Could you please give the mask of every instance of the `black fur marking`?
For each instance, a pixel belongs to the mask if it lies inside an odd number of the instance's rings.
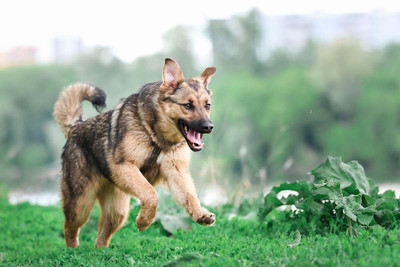
[[[200,87],[200,85],[198,81],[191,79],[187,80],[186,79],[186,83],[197,92],[198,92],[198,91]]]
[[[162,99],[162,101],[166,101],[171,102],[176,104],[180,104],[179,103],[170,97],[166,97]]]
[[[173,92],[171,95],[173,95],[177,93],[178,91],[182,89],[182,87],[178,86]]]
[[[73,199],[83,194],[84,190],[84,186],[81,185],[92,179],[91,169],[93,166],[86,159],[84,154],[82,149],[74,142],[68,139],[63,151],[62,156],[62,171],[63,175],[62,179],[62,183],[65,183],[68,192],[62,192],[71,197],[68,199]]]
[[[148,123],[150,127],[153,132],[153,133],[157,133],[156,132],[155,126],[158,120],[158,117],[156,112],[153,112],[152,115],[147,118],[148,121],[146,122]],[[155,107],[154,110],[156,109]]]
[[[126,157],[122,156],[117,160],[117,164],[123,164],[125,162],[125,158]]]
[[[93,168],[110,181],[113,182],[111,177],[111,173],[108,162],[106,156],[106,150],[104,141],[107,137],[107,131],[91,131],[92,127],[91,129],[86,123],[82,124],[78,124],[72,131],[72,134],[68,140],[67,144],[69,151],[65,151],[70,155],[74,156],[74,150],[79,150],[86,161],[86,165],[89,165],[83,167],[81,171],[83,172],[87,172],[87,174],[83,174],[89,179],[93,178],[91,177]],[[101,123],[105,123],[110,121],[112,112],[110,111],[101,114],[102,118],[101,120],[98,116],[92,119],[96,121],[90,122],[96,124]],[[67,161],[73,162],[78,162],[77,158],[72,158]]]
[[[161,148],[160,148],[155,144],[153,144],[154,147],[152,152],[150,156],[146,161],[142,167],[141,166],[140,171],[143,175],[144,174],[148,171],[149,171],[156,161],[161,152]]]
[[[114,125],[114,127],[116,131],[115,136],[111,137],[113,142],[113,156],[115,155],[116,149],[119,145],[123,139],[125,135],[127,130],[125,125],[121,123],[121,120],[123,113],[124,110],[127,106],[132,104],[132,96],[136,96],[134,95],[132,95],[125,99],[125,101],[121,107],[120,107],[116,125]]]
[[[100,173],[102,175],[106,178],[112,182],[111,176],[111,172],[108,165],[107,161],[105,157],[105,152],[103,148],[98,146],[93,147],[87,146],[82,146],[82,151],[89,165],[96,168]],[[89,178],[91,178],[90,175]]]
[[[154,82],[143,85],[141,89],[140,88],[139,93],[140,95],[148,93],[152,94],[151,93],[151,92],[147,89],[155,87],[159,88],[162,84],[162,82],[160,81],[156,82]]]
[[[180,91],[183,87],[181,86],[184,82],[185,81],[181,81],[181,83],[180,81],[174,90],[171,95],[173,95]]]
[[[69,194],[72,197],[70,198],[74,198],[75,196],[74,189],[73,191],[72,179],[70,171],[70,160],[68,156],[68,153],[66,153],[65,146],[61,156],[62,160],[62,166],[63,180],[67,186]]]
[[[93,105],[94,108],[99,112],[101,112],[103,108],[107,107],[106,106],[106,102],[105,104],[106,99],[106,95],[104,91],[99,88],[95,87],[96,94],[90,99],[89,100]]]
[[[112,147],[112,138],[111,133],[112,135],[111,131],[112,133],[112,116],[114,112],[114,110],[111,111],[110,119],[108,125],[108,149],[111,149]]]

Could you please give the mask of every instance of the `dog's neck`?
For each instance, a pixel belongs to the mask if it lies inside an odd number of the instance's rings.
[[[180,143],[184,141],[184,137],[180,138],[177,134],[171,135],[167,133],[169,132],[165,130],[165,124],[164,126],[162,122],[157,122],[154,124],[150,125],[147,121],[143,120],[143,125],[146,131],[150,137],[153,143],[154,143],[158,146],[163,150],[168,150]]]
[[[139,105],[139,111],[138,109],[139,116],[144,127],[152,142],[160,148],[165,151],[172,149],[178,145],[185,142],[184,137],[177,131],[171,131],[171,128],[174,129],[175,125],[170,121],[162,116],[155,110],[150,111],[148,110],[143,110],[143,105]]]

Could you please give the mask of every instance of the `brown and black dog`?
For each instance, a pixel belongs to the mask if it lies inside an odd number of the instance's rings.
[[[62,171],[61,186],[62,204],[65,215],[64,232],[67,247],[77,247],[79,243],[79,230],[87,222],[96,199],[100,202],[101,213],[95,247],[108,247],[113,234],[123,225],[129,214],[130,197],[135,196],[141,200],[140,212],[136,219],[136,225],[140,231],[147,229],[152,223],[155,217],[158,199],[155,186],[162,183],[168,187],[174,200],[185,208],[195,222],[205,225],[213,225],[216,216],[203,209],[197,197],[195,187],[189,172],[190,150],[199,151],[203,148],[202,135],[212,131],[213,125],[210,119],[211,101],[211,92],[207,86],[211,78],[216,71],[215,67],[206,68],[199,77],[185,79],[178,64],[167,57],[163,68],[162,81],[144,85],[139,92],[124,99],[112,110],[83,121],[81,103],[84,99],[90,101],[97,109],[105,106],[105,93],[93,85],[82,83],[72,84],[64,89],[55,105],[54,116],[67,138],[62,155]]]

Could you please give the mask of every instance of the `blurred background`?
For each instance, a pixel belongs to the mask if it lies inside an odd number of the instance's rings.
[[[199,153],[193,153],[191,169],[201,197],[211,193],[207,198],[209,202],[228,201],[250,192],[257,192],[285,180],[309,179],[309,171],[325,160],[328,155],[341,156],[344,161],[357,160],[363,165],[367,173],[377,184],[397,186],[400,175],[400,4],[392,1],[337,1],[327,4],[320,1],[282,1],[269,5],[264,1],[204,1],[194,4],[189,1],[166,1],[162,3],[125,1],[102,2],[96,1],[7,1],[3,2],[0,21],[0,186],[10,192],[11,201],[17,201],[33,195],[45,203],[58,200],[58,183],[60,175],[60,156],[65,140],[60,128],[52,117],[53,106],[62,88],[70,83],[83,81],[95,84],[107,93],[107,110],[113,108],[120,99],[138,91],[143,84],[160,80],[164,57],[170,57],[179,62],[186,77],[197,76],[207,66],[216,66],[218,70],[209,87],[214,92],[212,117],[215,127],[213,134],[205,137],[205,149]],[[96,114],[89,104],[84,104],[86,118]]]

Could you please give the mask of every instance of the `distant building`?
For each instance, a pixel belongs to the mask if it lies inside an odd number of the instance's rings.
[[[3,68],[14,66],[23,65],[28,65],[35,64],[36,62],[36,58],[37,48],[30,46],[17,46],[6,52],[0,52],[0,69]]]
[[[400,43],[400,13],[394,13],[382,11],[373,11],[368,13],[333,14],[319,13],[304,15],[264,16],[262,19],[263,37],[261,51],[263,55],[268,56],[273,50],[281,48],[287,50],[295,52],[304,47],[310,39],[321,43],[329,43],[340,38],[352,38],[357,40],[364,48],[369,49],[379,48],[390,43]]]
[[[54,38],[53,44],[54,54],[54,60],[57,62],[63,62],[68,61],[75,58],[83,53],[84,48],[83,43],[81,37],[70,37],[61,36]]]

